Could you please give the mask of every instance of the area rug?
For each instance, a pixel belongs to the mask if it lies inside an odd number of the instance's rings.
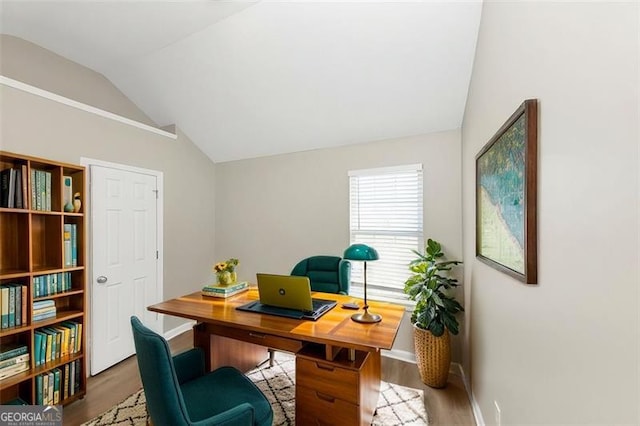
[[[248,377],[260,388],[272,405],[274,412],[273,426],[289,426],[295,425],[295,356],[277,351],[274,366],[270,367],[266,364],[247,373]],[[427,425],[427,415],[423,401],[423,391],[381,381],[381,390],[376,413],[372,424],[376,426],[386,426],[407,425],[412,426]],[[145,426],[147,418],[144,392],[140,390],[106,412],[82,425],[84,426]]]

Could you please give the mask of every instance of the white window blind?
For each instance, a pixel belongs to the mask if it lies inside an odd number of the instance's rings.
[[[350,188],[350,243],[364,243],[378,250],[380,260],[367,262],[367,289],[368,297],[383,299],[391,298],[406,299],[403,293],[404,283],[409,276],[408,264],[417,256],[411,250],[421,251],[423,247],[423,187],[422,164],[353,171],[349,172]],[[360,292],[363,284],[363,262],[352,261],[352,282],[355,294]]]

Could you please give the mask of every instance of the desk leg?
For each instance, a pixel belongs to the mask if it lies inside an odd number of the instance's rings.
[[[380,392],[381,380],[381,353],[379,350],[374,352],[370,352],[367,363],[360,373],[361,407],[361,424],[370,425],[377,407],[378,400]]]
[[[211,359],[211,355],[210,334],[206,329],[206,325],[203,323],[199,323],[194,326],[193,331],[194,347],[199,347],[204,351],[205,371],[212,371]]]

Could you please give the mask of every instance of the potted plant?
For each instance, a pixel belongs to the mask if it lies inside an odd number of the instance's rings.
[[[455,315],[464,309],[447,291],[459,285],[456,279],[450,277],[449,272],[453,267],[463,262],[452,260],[444,260],[444,254],[440,245],[436,240],[428,239],[424,254],[413,250],[419,256],[408,265],[413,275],[406,280],[404,290],[411,300],[416,301],[416,305],[411,317],[411,321],[414,326],[414,339],[416,359],[422,381],[429,386],[437,388],[444,387],[447,381],[451,358],[450,341],[450,334],[458,335],[459,325]]]

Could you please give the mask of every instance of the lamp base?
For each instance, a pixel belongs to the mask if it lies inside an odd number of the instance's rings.
[[[381,315],[377,314],[372,314],[368,312],[369,311],[365,309],[364,313],[357,313],[352,315],[351,318],[353,321],[361,323],[376,323],[381,321],[382,319]]]

